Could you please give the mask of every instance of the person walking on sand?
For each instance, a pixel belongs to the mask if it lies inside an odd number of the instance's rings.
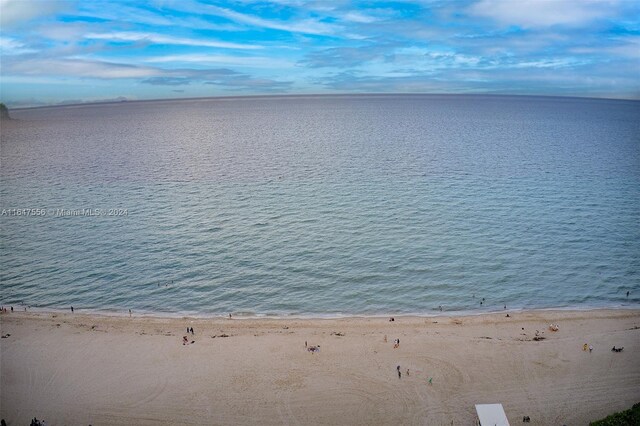
[[[430,377],[428,381],[429,385],[432,385],[432,377]]]
[[[401,378],[401,374],[400,367],[398,364],[397,369],[398,377]]]
[[[71,311],[73,314],[74,310],[73,306],[71,306],[71,307]]]

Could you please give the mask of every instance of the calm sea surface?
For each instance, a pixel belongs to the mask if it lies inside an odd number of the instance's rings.
[[[173,315],[332,315],[408,313],[473,312],[521,308],[638,306],[640,302],[640,102],[557,98],[472,96],[331,96],[189,100],[74,106],[12,111],[15,121],[1,124],[0,180],[0,262],[1,303],[55,309],[75,308],[120,312],[128,310]],[[31,213],[12,209],[43,209]]]

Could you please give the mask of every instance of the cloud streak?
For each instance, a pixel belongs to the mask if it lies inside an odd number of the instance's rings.
[[[98,33],[89,33],[84,35],[84,39],[105,40],[117,42],[140,42],[153,44],[176,45],[197,46],[218,48],[231,49],[250,50],[261,49],[262,46],[250,44],[244,44],[210,40],[178,37],[151,33],[137,32],[130,32],[118,31],[120,32]]]
[[[323,22],[316,19],[305,19],[288,22],[262,18],[247,14],[242,13],[229,9],[211,5],[204,7],[204,10],[212,14],[223,17],[235,22],[244,24],[253,27],[269,29],[295,33],[319,35],[333,35],[343,30],[343,27],[335,24]]]
[[[172,55],[147,58],[144,62],[151,63],[186,63],[209,64],[219,64],[237,66],[252,68],[275,68],[279,69],[288,68],[295,66],[293,62],[281,59],[264,56],[244,56],[205,54],[184,54],[180,55]]]
[[[3,74],[11,75],[34,76],[52,76],[109,79],[136,78],[153,76],[158,74],[160,70],[149,67],[143,67],[127,64],[115,63],[78,59],[63,59],[31,57],[29,58],[13,58],[3,61]]]
[[[616,14],[616,9],[620,2],[616,0],[588,0],[580,1],[558,0],[520,0],[516,1],[508,0],[481,0],[471,6],[468,10],[472,15],[489,18],[499,22],[504,25],[516,25],[524,27],[547,27],[556,25],[573,26],[585,26],[595,21],[608,19]]]

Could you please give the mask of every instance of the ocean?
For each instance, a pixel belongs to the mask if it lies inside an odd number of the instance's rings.
[[[11,110],[12,122],[2,122],[0,154],[0,304],[54,310],[70,308],[116,314],[133,310],[136,314],[214,316],[315,316],[460,314],[538,308],[638,307],[640,303],[640,101],[543,97],[459,95],[347,95],[220,98],[92,104]]]

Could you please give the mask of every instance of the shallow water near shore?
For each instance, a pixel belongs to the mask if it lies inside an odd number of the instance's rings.
[[[81,309],[117,312],[130,309],[163,315],[279,315],[320,316],[440,313],[478,312],[530,308],[638,307],[640,298],[640,102],[585,99],[477,96],[331,96],[323,97],[248,98],[142,102],[34,109],[11,112],[17,120],[2,126],[0,204],[8,212],[0,218],[1,303],[56,309],[72,305]],[[24,214],[23,209],[42,209],[46,214]]]

